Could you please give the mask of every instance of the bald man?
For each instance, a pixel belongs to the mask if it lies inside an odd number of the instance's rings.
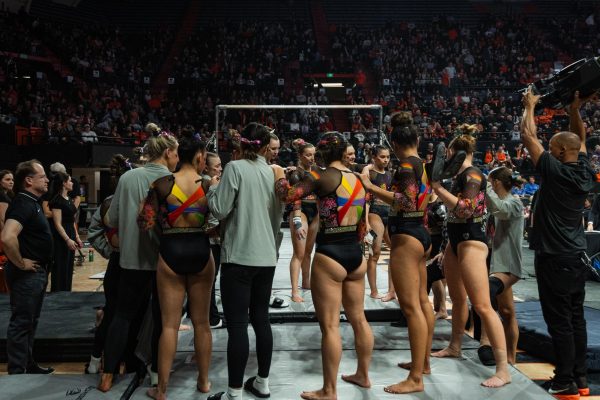
[[[594,174],[590,166],[585,144],[585,131],[579,111],[581,104],[578,92],[569,108],[570,120],[570,131],[557,133],[550,140],[548,153],[544,150],[537,137],[537,130],[534,119],[534,108],[540,96],[534,95],[530,87],[523,96],[524,111],[521,132],[522,141],[529,151],[537,172],[541,175],[541,183],[533,213],[533,227],[531,243],[535,251],[535,267],[540,301],[544,318],[551,336],[556,359],[555,375],[548,385],[548,393],[559,399],[572,399],[589,393],[586,375],[586,364],[587,336],[583,308],[587,267],[584,263],[586,244],[581,218],[585,200],[594,185]]]

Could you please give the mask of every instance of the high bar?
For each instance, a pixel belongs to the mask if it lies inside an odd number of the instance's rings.
[[[382,106],[378,104],[366,105],[263,105],[247,105],[249,104],[241,105],[237,105],[223,104],[215,106],[218,109],[373,109],[378,110],[382,109]]]

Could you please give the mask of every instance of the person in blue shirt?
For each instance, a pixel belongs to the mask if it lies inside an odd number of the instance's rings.
[[[525,188],[524,189],[525,184],[523,183],[519,185],[512,188],[511,193],[511,194],[515,196],[522,197],[526,195]],[[524,179],[522,179],[521,182],[524,182]]]
[[[530,175],[528,183],[526,183],[523,189],[525,195],[532,196],[539,189],[539,185],[535,183],[535,177]]]

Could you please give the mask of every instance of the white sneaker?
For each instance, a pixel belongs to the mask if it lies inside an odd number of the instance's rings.
[[[150,366],[148,366],[147,369],[150,379],[150,385],[153,386],[157,386],[158,384],[158,373],[152,371]]]
[[[219,319],[218,323],[217,323],[214,325],[210,325],[210,328],[213,329],[218,329],[222,327],[223,327],[223,320],[221,319]]]
[[[93,356],[91,356],[90,361],[86,368],[86,373],[89,374],[98,374],[100,371],[101,362],[101,358],[96,358]]]

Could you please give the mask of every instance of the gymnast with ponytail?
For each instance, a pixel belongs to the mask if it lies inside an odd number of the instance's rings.
[[[319,224],[318,219],[317,195],[309,194],[307,196],[288,205],[290,210],[289,223],[293,249],[293,255],[290,261],[290,274],[292,291],[291,296],[293,302],[304,302],[300,294],[299,273],[302,272],[302,280],[301,289],[310,290],[310,276],[311,256],[314,245]],[[287,177],[292,185],[300,181],[308,174],[314,173],[315,167],[315,146],[300,138],[292,141],[292,146],[297,150],[298,162],[296,169],[288,173]]]
[[[512,382],[508,367],[505,335],[500,319],[492,307],[489,295],[489,286],[486,259],[488,252],[484,221],[486,190],[486,179],[482,172],[472,164],[473,156],[476,146],[477,125],[462,124],[458,127],[448,149],[448,159],[462,151],[467,154],[455,178],[450,191],[446,190],[439,181],[432,181],[432,187],[448,209],[447,220],[447,228],[449,243],[445,250],[444,261],[445,275],[453,305],[452,334],[448,347],[431,355],[435,357],[461,357],[462,339],[467,318],[467,296],[487,329],[496,363],[496,373],[480,384],[486,387],[496,388]]]

